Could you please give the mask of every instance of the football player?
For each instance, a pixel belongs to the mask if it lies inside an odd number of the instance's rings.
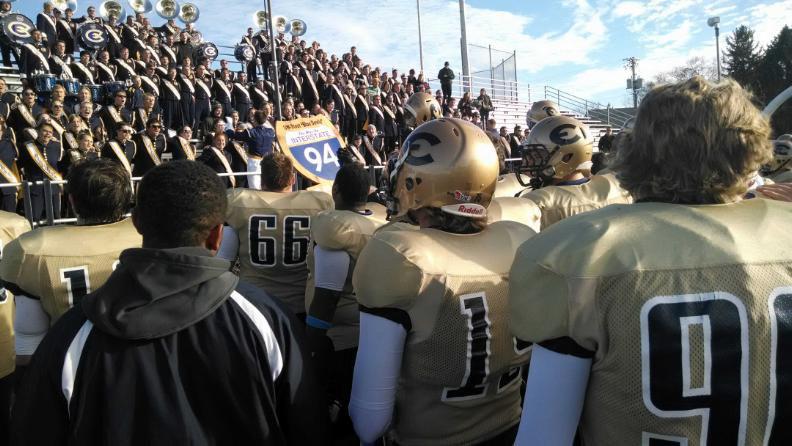
[[[487,225],[487,207],[490,203],[498,173],[498,157],[487,135],[473,124],[457,119],[439,119],[425,123],[410,134],[403,147],[403,152],[391,175],[388,208],[393,217],[413,222],[418,228],[409,231],[396,224],[381,228],[363,249],[354,270],[353,285],[360,307],[360,337],[349,410],[357,434],[363,442],[372,442],[389,429],[398,444],[475,444],[490,440],[494,444],[512,444],[520,412],[520,368],[527,360],[527,351],[514,342],[507,325],[508,272],[516,247],[536,233],[520,223],[503,221]]]
[[[773,141],[774,151],[773,160],[768,165],[764,166],[761,172],[764,178],[769,179],[776,183],[783,183],[792,182],[792,148],[792,135],[785,134],[778,137],[777,140]]]
[[[525,184],[529,184],[530,178],[521,174],[521,180],[517,179],[517,173],[506,173],[498,177],[495,190],[494,197],[516,197],[526,189]]]
[[[619,186],[615,177],[611,175],[594,176],[587,178],[582,171],[591,158],[592,152],[592,144],[587,126],[573,118],[562,116],[551,116],[542,120],[532,129],[523,147],[523,162],[521,171],[531,177],[530,184],[531,189],[524,192],[519,196],[529,199],[538,205],[542,212],[541,225],[542,230],[567,217],[600,208],[615,203],[630,203],[630,196]]]
[[[369,176],[365,168],[355,162],[342,165],[336,176],[332,190],[335,209],[319,213],[313,220],[311,227],[311,249],[307,260],[310,273],[305,299],[307,331],[318,367],[325,375],[331,402],[340,415],[337,431],[340,435],[352,428],[346,416],[359,335],[359,310],[352,286],[352,273],[360,253],[376,229],[386,223],[386,208],[378,203],[366,203],[369,192]]]
[[[64,225],[37,228],[24,234],[6,246],[0,268],[0,279],[15,296],[16,307],[15,320],[17,364],[25,365],[50,327],[63,314],[84,296],[102,285],[115,267],[121,251],[130,247],[140,247],[141,239],[129,219],[124,218],[132,202],[132,188],[129,174],[119,163],[102,158],[78,163],[72,167],[67,178],[66,194],[78,220],[76,226]]]
[[[518,339],[534,342],[518,444],[571,444],[579,425],[582,444],[705,445],[752,444],[790,444],[792,437],[788,425],[790,371],[787,339],[792,332],[792,236],[788,229],[792,208],[786,203],[760,199],[742,200],[754,171],[772,158],[769,124],[739,85],[731,79],[715,84],[696,76],[686,82],[658,87],[649,92],[640,105],[634,129],[614,160],[613,170],[637,203],[610,207],[566,219],[519,247],[510,275],[510,326]]]
[[[537,123],[550,116],[560,116],[561,114],[558,105],[552,101],[546,100],[542,100],[533,103],[531,108],[528,112],[526,118],[526,123],[531,130]]]
[[[442,109],[437,100],[428,93],[420,92],[411,95],[404,106],[405,113],[404,118],[406,128],[408,132],[417,127],[423,123],[431,120],[440,118],[442,115]]]
[[[15,355],[13,321],[14,304],[13,297],[9,291],[0,288],[0,438],[5,440],[9,438],[8,427],[11,403],[11,398],[14,381],[12,374],[15,369]],[[3,247],[22,234],[30,230],[30,223],[23,217],[11,212],[0,211],[0,259],[2,255]]]
[[[333,208],[332,196],[322,192],[306,191],[292,192],[296,179],[291,160],[285,154],[271,153],[262,158],[262,190],[236,189],[230,192],[224,237],[219,256],[230,260],[239,259],[240,277],[279,299],[297,315],[304,319],[305,313],[305,291],[308,272],[306,261],[309,248],[311,222],[319,212]]]

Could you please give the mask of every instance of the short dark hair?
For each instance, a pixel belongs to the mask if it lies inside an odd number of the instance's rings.
[[[161,248],[171,248],[201,245],[208,235],[211,229],[224,222],[227,205],[226,188],[221,180],[212,169],[201,163],[185,160],[178,160],[156,166],[145,174],[138,189],[137,204],[134,210],[136,225],[144,240],[144,244]]]
[[[358,163],[344,163],[337,173],[333,184],[334,190],[340,197],[344,204],[349,205],[355,205],[365,203],[369,194],[370,182],[368,173],[364,167]]]
[[[129,173],[121,164],[106,158],[96,158],[98,159],[80,161],[72,165],[68,173],[65,192],[72,197],[74,210],[79,217],[92,224],[113,223],[121,220],[131,207],[133,200],[133,192]],[[83,138],[88,132],[79,135]]]
[[[285,189],[291,181],[293,173],[293,166],[291,160],[285,155],[273,152],[264,156],[261,162],[261,180],[266,189],[272,191],[279,191]]]

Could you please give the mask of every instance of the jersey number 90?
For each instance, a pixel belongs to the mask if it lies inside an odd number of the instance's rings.
[[[750,380],[755,377],[749,376],[749,327],[747,311],[743,302],[733,295],[723,292],[654,297],[644,304],[641,311],[642,386],[644,403],[650,412],[661,418],[701,417],[700,445],[746,445]],[[759,347],[770,349],[770,381],[768,415],[764,436],[764,445],[792,445],[792,430],[788,421],[792,415],[789,402],[792,397],[792,343],[792,288],[779,288],[767,299],[771,326],[771,345]],[[643,445],[687,445],[689,440],[684,437],[643,432]]]

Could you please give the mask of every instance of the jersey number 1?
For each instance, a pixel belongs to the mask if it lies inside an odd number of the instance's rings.
[[[90,293],[90,285],[87,266],[78,266],[80,267],[64,268],[59,271],[60,281],[66,285],[68,296],[68,302],[70,307],[76,305],[82,297]]]

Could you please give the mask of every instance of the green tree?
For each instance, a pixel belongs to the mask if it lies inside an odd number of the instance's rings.
[[[766,104],[784,90],[792,85],[792,29],[785,25],[767,48],[761,63],[759,73],[759,80],[761,88],[760,98]],[[792,104],[788,100],[773,116],[771,121],[775,134],[789,133],[792,128]]]
[[[754,41],[754,30],[744,25],[740,25],[726,40],[726,50],[723,55],[724,64],[727,75],[739,82],[743,87],[755,92],[758,90],[759,84],[758,73],[762,58],[761,51],[758,46]]]

